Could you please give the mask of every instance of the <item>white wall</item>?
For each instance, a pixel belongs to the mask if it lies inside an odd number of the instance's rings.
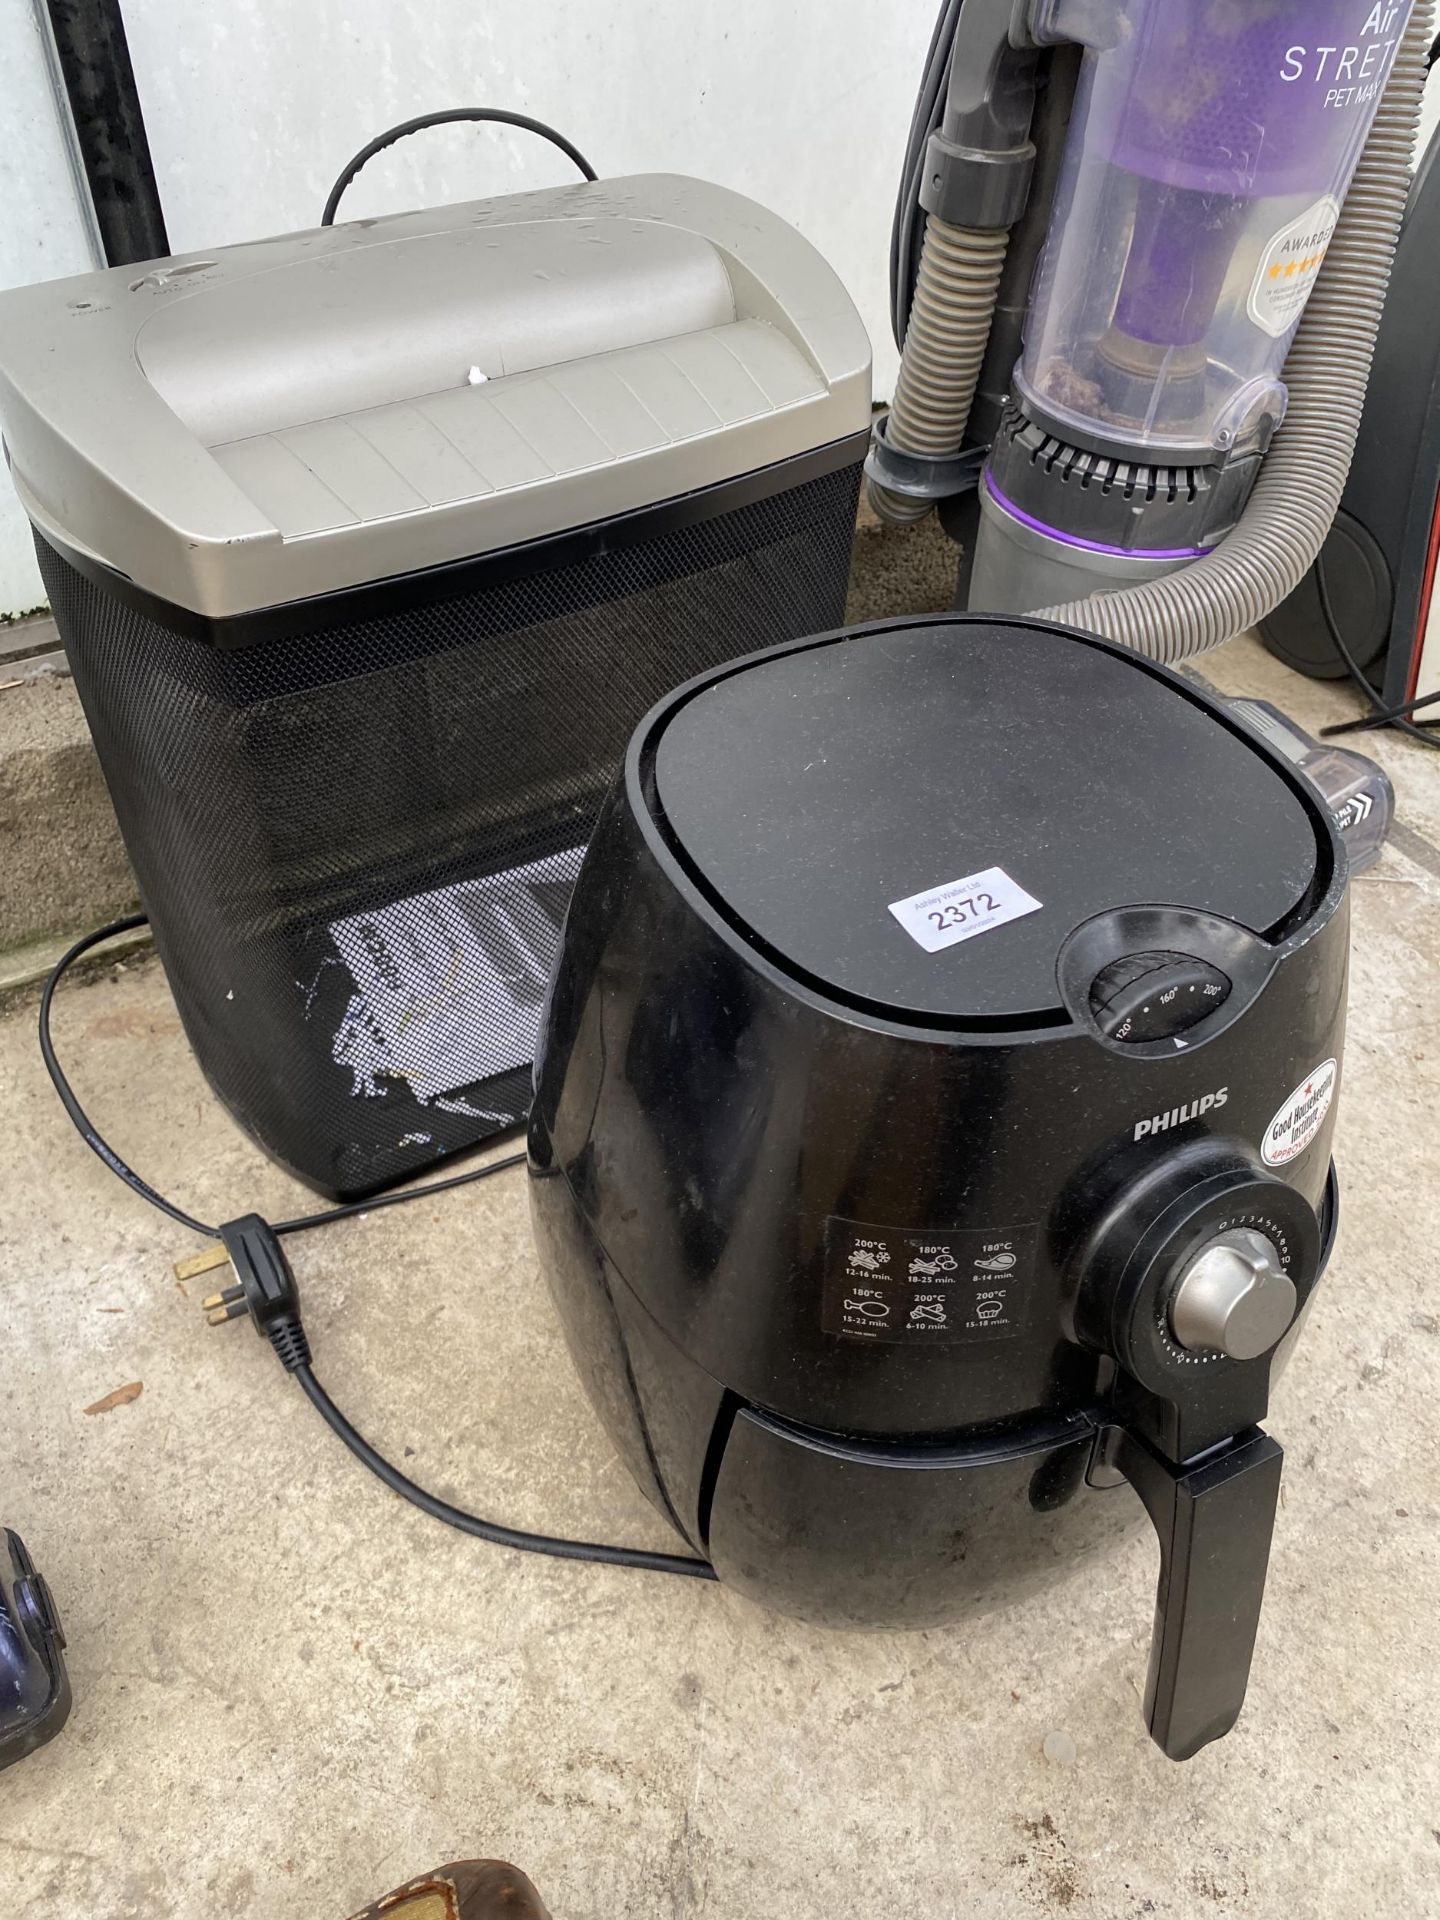
[[[691,172],[748,193],[796,224],[835,265],[858,301],[879,349],[888,349],[884,291],[890,210],[903,139],[937,0],[711,0],[437,0],[403,7],[386,0],[126,0],[126,20],[173,248],[184,251],[315,223],[332,180],[350,154],[386,125],[434,107],[487,103],[525,111],[565,131],[603,176],[657,170]],[[372,162],[345,198],[351,217],[573,178],[568,162],[533,137],[500,129],[448,128],[418,136]]]
[[[886,290],[889,223],[898,165],[937,0],[651,0],[430,0],[428,5],[362,0],[124,0],[125,20],[172,249],[200,249],[316,224],[331,182],[352,153],[387,125],[436,107],[487,103],[527,112],[565,131],[602,175],[680,170],[747,192],[794,222],[835,265],[859,304],[876,349],[877,391],[888,392],[894,369]],[[0,286],[86,269],[87,264],[26,0],[0,0]],[[418,136],[372,162],[348,193],[342,211],[351,217],[555,183],[575,176],[566,159],[532,136],[499,129],[452,127]],[[30,606],[41,597],[25,527],[7,483],[0,482],[0,611]]]
[[[89,270],[93,264],[86,225],[78,209],[44,65],[41,42],[29,0],[0,0],[0,288]],[[0,478],[0,613],[28,610],[45,600],[35,560],[28,525],[6,478]]]
[[[670,169],[709,177],[753,196],[791,220],[831,260],[854,295],[874,342],[877,395],[888,396],[895,368],[885,293],[889,226],[898,163],[936,2],[929,0],[596,0],[276,0],[124,0],[127,28],[172,248],[201,249],[313,224],[345,159],[388,123],[454,103],[505,105],[551,122],[572,138],[602,175]],[[0,1],[0,287],[86,269],[90,264],[48,90],[30,0]],[[350,217],[553,183],[571,176],[567,161],[535,138],[506,130],[457,127],[422,134],[372,162],[344,201]],[[0,612],[31,607],[42,597],[24,522],[7,483],[0,481]],[[1431,117],[1440,116],[1440,91],[1432,88]]]

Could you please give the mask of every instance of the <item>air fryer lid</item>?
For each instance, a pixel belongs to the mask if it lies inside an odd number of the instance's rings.
[[[964,1025],[1055,1015],[1057,951],[1076,925],[1109,908],[1165,903],[1221,915],[1263,935],[1283,921],[1311,888],[1318,860],[1317,832],[1295,790],[1262,751],[1186,690],[1137,659],[1040,624],[954,619],[853,634],[745,663],[702,688],[665,720],[653,753],[657,808],[678,849],[730,919],[786,966],[842,998]],[[929,952],[890,907],[997,867],[1005,884],[988,888],[992,901],[1036,908]]]

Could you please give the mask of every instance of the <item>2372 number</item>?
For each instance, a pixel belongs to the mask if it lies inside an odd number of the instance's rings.
[[[927,917],[937,930],[943,931],[962,926],[998,911],[998,904],[989,892],[979,891],[976,895],[965,897],[941,909],[928,911]]]

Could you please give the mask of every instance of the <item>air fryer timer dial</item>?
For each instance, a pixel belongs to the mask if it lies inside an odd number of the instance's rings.
[[[1190,1351],[1215,1352],[1238,1361],[1254,1360],[1277,1345],[1293,1321],[1297,1302],[1296,1287],[1283,1267],[1278,1249],[1264,1234],[1249,1226],[1223,1231],[1202,1248],[1183,1271],[1169,1305],[1170,1332],[1178,1343]]]
[[[1193,1142],[1166,1154],[1117,1192],[1079,1256],[1073,1324],[1081,1343],[1109,1354],[1121,1369],[1115,1392],[1126,1402],[1126,1413],[1168,1457],[1183,1461],[1265,1417],[1271,1357],[1309,1295],[1319,1264],[1320,1230],[1314,1210],[1301,1193],[1256,1166],[1244,1153],[1213,1142]]]

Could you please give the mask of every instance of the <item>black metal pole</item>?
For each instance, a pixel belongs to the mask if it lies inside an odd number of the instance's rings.
[[[113,266],[164,256],[170,251],[139,99],[118,0],[47,0],[47,9],[77,141],[107,262]]]

